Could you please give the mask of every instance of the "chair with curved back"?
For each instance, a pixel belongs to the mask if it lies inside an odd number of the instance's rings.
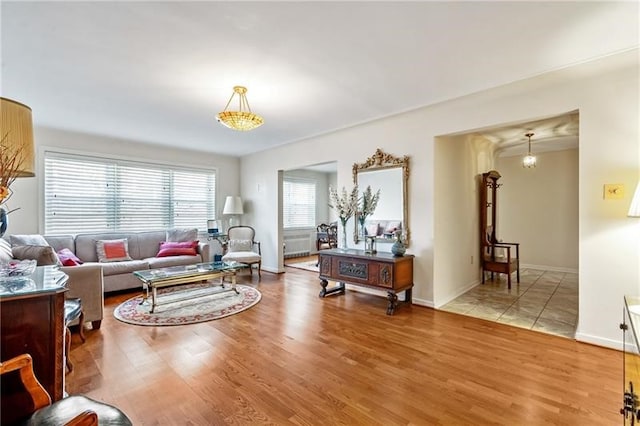
[[[28,354],[22,354],[0,363],[0,375],[11,372],[18,371],[21,380],[32,401],[33,411],[29,417],[19,424],[32,425],[57,426],[61,425],[70,426],[89,426],[98,425],[121,426],[129,426],[133,425],[130,419],[119,409],[110,405],[79,395],[66,397],[52,404],[50,396],[34,375],[32,357]]]
[[[316,248],[318,251],[322,249],[329,248],[337,248],[337,223],[326,224],[322,223],[317,226],[316,239]]]
[[[252,276],[252,265],[257,264],[259,278],[261,278],[261,251],[260,242],[255,240],[255,229],[250,226],[233,226],[228,229],[227,234],[228,238],[227,245],[227,251],[222,258],[223,261],[235,261],[249,265],[249,269]]]

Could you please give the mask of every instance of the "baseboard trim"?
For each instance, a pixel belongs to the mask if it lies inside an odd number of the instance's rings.
[[[453,300],[458,297],[469,291],[477,286],[481,284],[481,280],[478,279],[468,284],[464,287],[459,290],[451,296],[447,297],[444,302],[440,303],[438,303],[437,308],[439,308],[445,305]]]
[[[576,341],[591,344],[608,348],[620,351],[622,350],[624,345],[622,341],[618,340],[608,339],[584,333],[576,332],[575,337]],[[627,350],[631,350],[634,349],[634,345],[627,345]]]
[[[521,269],[529,269],[542,270],[556,272],[573,273],[577,274],[579,272],[578,269],[573,268],[559,267],[549,266],[545,265],[541,265],[527,264],[521,263],[520,266]]]

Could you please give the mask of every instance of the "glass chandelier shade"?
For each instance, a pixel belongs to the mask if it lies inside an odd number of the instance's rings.
[[[528,152],[527,154],[523,159],[522,163],[523,167],[528,168],[535,168],[536,166],[536,158],[531,152],[531,136],[535,135],[533,133],[528,133],[524,135],[528,137]]]
[[[247,131],[252,130],[262,125],[264,121],[262,117],[256,114],[252,113],[246,96],[247,88],[242,86],[235,86],[233,89],[234,91],[223,111],[217,114],[217,120],[225,126],[231,129],[239,131]],[[238,110],[229,110],[229,105],[237,94],[239,102],[238,106]]]

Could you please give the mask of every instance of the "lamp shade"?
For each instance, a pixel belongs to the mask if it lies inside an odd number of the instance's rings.
[[[243,214],[243,209],[242,200],[240,196],[227,196],[225,202],[223,210],[223,214],[227,215],[239,215]]]
[[[636,188],[630,207],[628,212],[628,216],[631,217],[640,217],[640,182],[639,182]]]
[[[0,136],[2,139],[3,150],[7,149],[6,153],[8,157],[12,157],[14,153],[19,152],[18,158],[21,160],[15,173],[15,177],[31,177],[35,176],[35,163],[33,133],[32,116],[31,108],[18,102],[5,98],[0,98],[1,121],[0,122]]]

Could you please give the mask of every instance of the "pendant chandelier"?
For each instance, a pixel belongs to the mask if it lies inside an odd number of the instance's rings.
[[[535,168],[536,166],[536,158],[531,152],[531,137],[535,134],[531,132],[528,133],[524,135],[529,138],[528,139],[528,152],[526,156],[523,158],[522,166],[526,168]]]
[[[262,117],[256,114],[252,113],[246,96],[247,88],[242,86],[235,86],[233,89],[234,92],[231,96],[223,111],[217,114],[217,120],[225,126],[231,129],[239,131],[247,131],[252,130],[262,125],[264,121]],[[229,106],[236,95],[238,95],[239,101],[238,110],[228,110]]]

